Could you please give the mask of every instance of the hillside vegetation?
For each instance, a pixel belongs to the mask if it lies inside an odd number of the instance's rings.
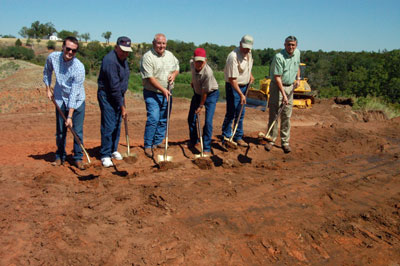
[[[371,101],[378,102],[391,110],[398,110],[400,106],[400,50],[384,51],[375,52],[344,52],[302,51],[302,62],[307,64],[306,75],[312,88],[318,92],[320,98],[337,96],[360,98],[358,108],[369,108]],[[180,41],[168,40],[167,49],[174,53],[180,62],[180,74],[176,81],[174,96],[191,97],[192,91],[190,84],[191,79],[189,61],[196,46],[192,43],[187,43]],[[28,47],[24,41],[22,46],[15,46],[15,42],[5,39],[0,39],[0,57],[12,57],[27,60],[43,66],[47,54],[43,54],[43,46],[47,41],[38,42]],[[101,65],[101,60],[114,46],[94,41],[81,44],[77,56],[84,64],[88,78],[95,80]],[[223,46],[207,43],[200,45],[207,51],[208,63],[213,69],[221,90],[221,99],[224,99],[224,85],[223,70],[226,58],[229,52],[233,50],[235,46]],[[258,87],[259,81],[269,74],[269,66],[275,53],[281,50],[267,49],[256,49],[252,50],[254,61],[253,74],[256,80],[253,87]],[[141,56],[151,48],[151,44],[141,43],[134,46],[134,51],[128,58],[132,73],[129,87],[131,91],[141,92],[141,78],[139,72]],[[61,42],[57,42],[55,49],[61,50]]]

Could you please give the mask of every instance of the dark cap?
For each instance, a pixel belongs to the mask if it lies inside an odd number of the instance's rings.
[[[131,43],[131,42],[130,38],[124,36],[117,38],[117,44],[121,49],[122,50],[126,52],[132,52]]]

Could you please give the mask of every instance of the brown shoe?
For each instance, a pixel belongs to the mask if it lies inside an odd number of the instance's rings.
[[[283,148],[284,153],[290,153],[291,151],[291,149],[289,145],[282,145],[282,150]]]
[[[239,139],[241,140],[236,141],[237,145],[243,147],[247,147],[248,145],[243,139]]]
[[[78,169],[83,170],[85,170],[85,167],[82,161],[81,160],[77,160],[76,162],[75,160],[75,165]]]
[[[270,151],[272,148],[274,144],[270,142],[268,142],[264,145],[264,149],[267,151]]]
[[[164,143],[160,143],[160,144],[155,145],[154,144],[153,149],[158,149],[156,148],[163,149],[165,148],[165,144]]]
[[[152,148],[145,148],[144,151],[145,155],[150,158],[153,158],[153,152]]]
[[[61,159],[56,159],[55,161],[50,164],[54,166],[59,166],[63,165],[63,163]]]

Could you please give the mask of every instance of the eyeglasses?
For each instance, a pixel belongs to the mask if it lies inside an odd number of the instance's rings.
[[[68,47],[65,47],[66,51],[67,52],[72,51],[72,53],[76,53],[77,51],[77,49],[73,49]]]

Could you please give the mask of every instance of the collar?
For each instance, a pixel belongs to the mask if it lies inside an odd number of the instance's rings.
[[[289,58],[293,57],[297,49],[298,48],[296,48],[293,53],[292,55],[289,55],[287,51],[286,50],[286,49],[281,50],[283,51],[283,55],[288,58]]]
[[[164,57],[166,53],[166,49],[162,55],[160,55],[155,51],[153,47],[151,49],[152,53],[158,57]]]

